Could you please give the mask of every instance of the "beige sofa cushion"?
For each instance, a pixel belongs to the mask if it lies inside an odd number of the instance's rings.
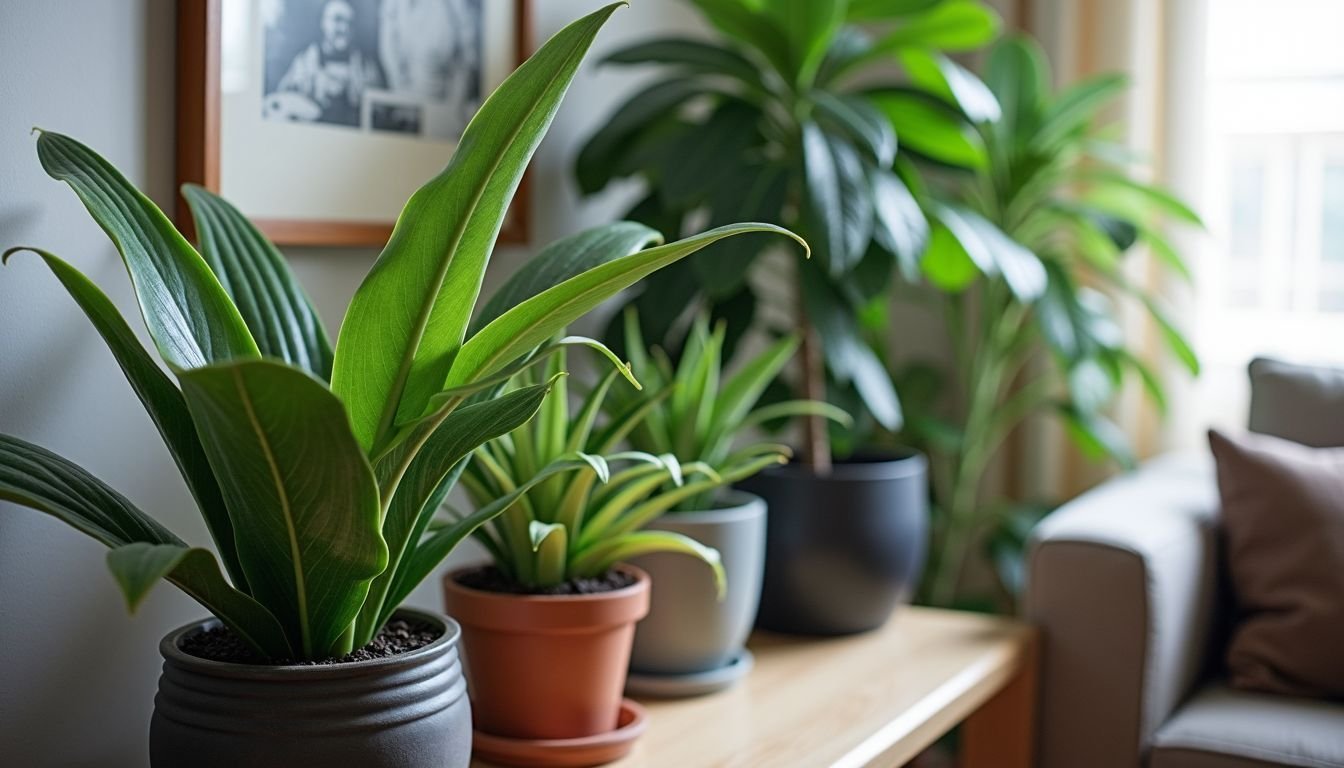
[[[1344,768],[1344,705],[1314,700],[1238,691],[1223,685],[1214,685],[1201,690],[1172,717],[1155,735],[1148,762],[1149,768],[1265,768],[1269,766],[1291,766],[1297,768]]]

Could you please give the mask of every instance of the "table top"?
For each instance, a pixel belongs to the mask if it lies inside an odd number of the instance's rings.
[[[883,628],[866,634],[835,638],[799,638],[757,632],[749,644],[755,656],[755,668],[745,680],[729,690],[703,697],[675,700],[641,700],[648,709],[650,725],[629,756],[611,765],[617,768],[824,766],[850,767],[900,765],[907,762],[1000,691],[1027,662],[1034,633],[1029,626],[1011,619],[926,608],[904,607]]]

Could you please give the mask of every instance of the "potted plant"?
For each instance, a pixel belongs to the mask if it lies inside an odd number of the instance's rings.
[[[791,278],[748,280],[750,267],[772,243],[751,237],[707,251],[649,283],[638,299],[646,338],[663,342],[685,306],[707,303],[713,316],[730,319],[730,338],[736,338],[766,302],[791,301],[800,350],[795,390],[806,400],[830,400],[855,416],[849,429],[830,428],[820,416],[804,417],[800,461],[762,473],[743,486],[767,499],[770,509],[767,563],[759,624],[768,629],[827,634],[861,631],[884,623],[896,603],[912,593],[923,564],[927,526],[925,459],[912,453],[867,451],[875,426],[894,431],[902,421],[899,401],[885,362],[888,293],[896,272],[915,277],[930,229],[919,200],[922,184],[915,160],[963,166],[984,163],[984,150],[964,114],[996,117],[997,105],[979,80],[943,53],[976,48],[995,37],[999,21],[991,10],[972,0],[819,0],[802,4],[691,0],[718,32],[717,40],[654,39],[611,54],[608,64],[658,66],[662,77],[624,103],[581,150],[575,172],[582,191],[593,194],[616,179],[634,175],[646,182],[647,194],[627,215],[669,232],[749,214],[783,222],[807,236],[819,256],[811,263],[794,258]],[[788,263],[775,261],[775,270],[789,277]]]
[[[1200,218],[1170,193],[1139,180],[1127,151],[1107,139],[1096,118],[1126,87],[1124,77],[1105,73],[1054,92],[1045,56],[1030,38],[1012,36],[997,43],[986,60],[986,81],[1005,112],[1002,120],[977,122],[977,131],[991,161],[970,173],[946,177],[934,190],[941,202],[932,206],[938,222],[922,265],[924,277],[942,293],[954,368],[944,377],[935,366],[917,360],[902,376],[908,417],[903,440],[925,447],[933,463],[939,513],[924,600],[939,605],[966,604],[1010,606],[1021,580],[1021,555],[1028,531],[1049,508],[1038,504],[985,505],[981,481],[998,448],[1013,430],[1034,414],[1053,413],[1063,420],[1068,434],[1087,456],[1132,464],[1133,457],[1124,433],[1105,416],[1126,376],[1136,376],[1160,408],[1164,401],[1161,380],[1126,341],[1116,297],[1128,298],[1153,320],[1168,350],[1194,375],[1199,362],[1150,289],[1131,281],[1122,269],[1125,255],[1145,246],[1164,270],[1187,279],[1190,274],[1175,248],[1159,233],[1161,219],[1199,227]],[[987,564],[1000,581],[997,593],[968,595],[963,587],[970,563]]]
[[[478,510],[508,502],[509,510],[474,533],[492,557],[492,565],[463,569],[444,577],[446,607],[462,624],[480,747],[488,758],[508,762],[529,751],[536,758],[556,751],[558,742],[612,736],[613,757],[628,749],[635,733],[615,734],[635,622],[647,613],[650,577],[623,561],[652,551],[691,555],[721,594],[725,579],[718,552],[678,533],[644,528],[679,502],[731,482],[700,462],[681,463],[672,456],[616,449],[658,400],[638,402],[614,416],[603,418],[602,402],[613,388],[623,386],[614,370],[585,393],[573,413],[564,395],[564,379],[553,379],[557,393],[547,400],[536,420],[480,447],[462,482]],[[574,458],[589,462],[587,467],[550,478],[517,495],[515,490],[541,466]],[[772,452],[739,469],[746,472],[781,459]],[[513,384],[523,389],[537,385],[532,372],[524,370]],[[548,375],[555,378],[564,367],[562,356],[548,363]],[[453,524],[470,516],[460,513],[452,518]]]
[[[765,563],[767,505],[760,497],[724,486],[687,497],[646,527],[679,533],[718,550],[728,578],[726,595],[719,595],[707,572],[684,559],[663,554],[644,555],[631,562],[651,575],[654,586],[649,614],[637,625],[627,690],[659,696],[695,695],[725,688],[750,671],[751,658],[744,646],[757,612]],[[727,323],[719,321],[711,332],[706,315],[696,316],[676,365],[659,345],[647,350],[635,307],[626,308],[624,347],[646,388],[618,388],[607,400],[613,413],[623,413],[646,403],[647,411],[630,432],[629,443],[637,450],[705,465],[726,481],[739,482],[772,464],[762,458],[789,456],[788,447],[759,441],[739,447],[742,436],[777,419],[818,414],[846,424],[850,417],[832,404],[809,401],[785,401],[757,407],[758,400],[796,352],[797,337],[783,336],[743,363],[734,374],[725,378],[723,355]]]
[[[599,245],[601,266],[579,274],[533,277],[535,295],[501,312],[468,338],[464,330],[509,200],[583,56],[615,4],[561,30],[483,104],[446,169],[411,197],[382,253],[355,295],[334,348],[278,251],[228,203],[200,188],[185,188],[200,236],[199,252],[112,166],[88,148],[56,132],[39,133],[38,156],[47,174],[70,185],[121,253],[151,338],[169,373],[150,357],[108,298],[80,272],[50,253],[28,247],[42,258],[105,339],[175,459],[212,535],[216,552],[188,544],[72,462],[13,436],[0,436],[0,497],[54,516],[110,547],[107,563],[133,609],[161,577],[178,586],[215,616],[171,632],[160,646],[166,660],[149,737],[154,766],[262,766],[324,763],[369,766],[466,766],[470,751],[470,712],[457,662],[458,625],[440,616],[398,608],[401,602],[462,538],[505,507],[511,496],[453,525],[427,533],[428,523],[474,447],[530,419],[551,388],[545,383],[500,395],[492,390],[500,377],[546,358],[556,347],[536,348],[563,326],[641,277],[721,237],[774,227],[746,225],[639,252]],[[513,494],[579,464],[565,462],[536,469]]]

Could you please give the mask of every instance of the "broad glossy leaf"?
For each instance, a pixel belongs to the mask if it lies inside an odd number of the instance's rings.
[[[552,387],[550,383],[518,389],[493,399],[460,408],[452,412],[425,441],[396,487],[383,520],[382,533],[389,550],[389,565],[372,583],[356,629],[356,646],[367,643],[387,619],[396,604],[388,605],[385,598],[405,567],[405,556],[421,538],[434,514],[443,497],[441,486],[454,468],[482,444],[519,427],[534,416]]]
[[[998,101],[1003,114],[994,126],[994,131],[1008,146],[1025,143],[1034,132],[1039,123],[1045,96],[1049,89],[1048,64],[1043,51],[1035,41],[1025,36],[1015,35],[1001,40],[991,49],[985,68],[985,82]]]
[[[658,64],[681,67],[690,72],[712,75],[721,75],[736,79],[755,89],[759,90],[762,74],[751,61],[733,49],[710,42],[687,38],[655,38],[620,49],[604,58],[602,63],[625,64]],[[684,78],[674,82],[686,82]]]
[[[0,434],[0,498],[46,513],[115,550],[136,544],[188,549],[184,542],[111,488],[69,460],[18,438]],[[202,549],[170,569],[165,576],[268,656],[282,659],[290,654],[289,644],[274,617],[251,598],[228,585],[212,555]],[[109,562],[132,606],[143,592],[141,580],[128,583],[122,580],[116,566]]]
[[[715,28],[734,40],[755,49],[787,79],[791,63],[789,38],[774,20],[760,12],[761,2],[738,0],[690,0],[700,10]]]
[[[914,84],[958,107],[969,120],[975,123],[997,121],[1001,115],[1001,109],[995,96],[978,77],[945,55],[922,48],[910,48],[900,52],[900,60]]]
[[[668,162],[662,170],[658,190],[660,198],[672,205],[691,205],[712,195],[718,185],[727,181],[740,166],[744,156],[762,141],[758,128],[762,113],[755,107],[742,101],[730,100],[723,103],[694,131],[681,136],[669,147]]]
[[[107,563],[125,595],[132,612],[148,592],[162,578],[177,586],[216,616],[246,643],[265,657],[275,660],[287,660],[293,658],[293,652],[280,624],[268,610],[254,599],[230,586],[224,579],[213,553],[208,550],[170,543],[135,542],[110,549],[107,555]]]
[[[971,259],[987,274],[1000,274],[1018,299],[1024,302],[1034,301],[1046,290],[1047,275],[1039,257],[1012,239],[978,213],[964,207],[939,205],[936,210],[937,217],[957,239]]]
[[[413,418],[423,411],[428,400],[441,389],[463,341],[491,251],[511,199],[527,165],[552,120],[580,62],[597,33],[619,2],[587,16],[561,30],[490,95],[468,125],[446,169],[413,195],[400,216],[390,240],[355,295],[342,325],[335,356],[332,387],[349,409],[356,438],[367,453],[389,437],[398,419]]]
[[[863,339],[852,308],[825,283],[814,276],[803,280],[803,294],[809,318],[823,341],[823,355],[829,370],[838,381],[855,386],[867,409],[880,424],[889,430],[899,429],[902,419],[900,404],[893,382],[880,359]]]
[[[853,95],[840,96],[820,90],[815,96],[817,111],[828,119],[828,124],[832,124],[844,132],[866,151],[872,162],[883,168],[890,167],[896,156],[897,138],[890,122],[873,104],[861,96]]]
[[[1118,97],[1128,84],[1127,78],[1119,74],[1104,74],[1080,81],[1063,91],[1047,104],[1043,112],[1041,122],[1031,140],[1034,147],[1049,148],[1069,135],[1087,126],[1105,104]]]
[[[891,121],[898,139],[904,147],[937,161],[956,166],[971,168],[982,168],[986,162],[985,148],[978,134],[960,116],[954,109],[920,92],[902,89],[889,89],[867,93],[868,98]]]
[[[546,247],[511,275],[487,302],[472,324],[472,335],[508,310],[546,290],[601,264],[634,254],[648,247],[661,244],[663,238],[657,231],[636,222],[624,221],[589,229],[556,241]]]
[[[37,147],[42,167],[53,178],[68,183],[117,247],[130,274],[146,325],[163,359],[173,368],[184,369],[236,358],[258,356],[258,348],[237,309],[202,258],[151,201],[132,186],[112,165],[83,144],[60,134],[44,131],[38,136]]]
[[[1002,22],[990,7],[974,0],[947,0],[905,20],[878,42],[878,50],[895,51],[908,47],[923,47],[951,51],[965,51],[977,48],[993,40],[998,33]]]
[[[788,44],[790,70],[787,74],[791,83],[802,85],[811,83],[831,41],[845,20],[847,0],[762,0],[760,5],[766,16],[770,17],[783,32]]]
[[[871,191],[875,214],[874,239],[882,248],[895,257],[906,279],[913,282],[919,273],[919,258],[926,248],[930,237],[929,223],[915,198],[900,177],[886,170],[876,169],[870,173]]]
[[[781,166],[765,162],[753,163],[740,166],[717,183],[711,194],[709,227],[723,226],[740,221],[770,221],[782,218],[787,198],[789,176]],[[712,244],[688,259],[690,270],[696,277],[700,288],[718,305],[741,292],[756,256],[779,240],[769,233],[744,235]],[[671,307],[672,316],[665,318],[670,324],[690,302],[675,303],[675,292],[665,298]],[[657,289],[649,286],[645,292]]]
[[[1159,304],[1155,298],[1145,295],[1139,296],[1157,325],[1167,345],[1177,358],[1190,373],[1197,376],[1201,369],[1200,361],[1190,344]]]
[[[622,159],[630,152],[639,135],[653,123],[671,116],[685,106],[687,102],[699,96],[714,92],[714,89],[696,79],[683,76],[653,84],[629,97],[589,139],[580,150],[576,160],[575,173],[581,193],[592,194],[602,189],[618,174]]]
[[[184,400],[177,387],[145,350],[115,306],[99,288],[74,267],[48,252],[33,250],[47,265],[84,312],[106,343],[162,437],[199,507],[231,578],[242,588],[247,582],[238,563],[232,526],[217,483],[202,447]]]
[[[216,365],[181,373],[184,394],[234,521],[239,555],[252,594],[282,620],[292,644],[305,658],[318,658],[333,652],[363,604],[371,580],[387,566],[388,550],[382,536],[378,492],[373,472],[354,437],[342,403],[318,381],[302,371],[276,362],[262,360]]]
[[[1100,414],[1082,412],[1070,406],[1060,405],[1058,410],[1064,420],[1067,432],[1088,458],[1098,460],[1109,456],[1126,468],[1134,467],[1135,461],[1128,438],[1118,426]]]
[[[847,11],[847,18],[852,21],[881,21],[890,20],[896,17],[919,13],[939,4],[942,0],[849,0]]]
[[[200,243],[201,253],[239,310],[254,338],[262,355],[279,359],[306,370],[325,381],[331,377],[332,349],[321,321],[307,296],[275,246],[233,206],[222,198],[197,185],[187,183],[181,191],[191,208]]]
[[[827,140],[839,183],[841,218],[831,226],[838,229],[841,237],[842,251],[830,253],[829,265],[833,276],[837,276],[853,269],[866,253],[873,236],[875,215],[873,206],[875,202],[867,169],[858,152],[849,142],[833,135],[828,135]]]
[[[951,293],[958,293],[965,290],[982,274],[978,265],[968,254],[962,243],[942,223],[934,222],[931,230],[929,243],[920,260],[920,271],[930,283],[941,290]]]
[[[455,360],[446,383],[451,388],[490,374],[524,354],[597,305],[656,270],[673,263],[716,241],[749,232],[773,232],[793,238],[805,246],[801,238],[773,224],[744,223],[715,229],[680,241],[648,249],[602,264],[530,298],[509,310],[487,325],[464,345]]]
[[[805,219],[809,230],[809,237],[816,239],[816,249],[821,260],[829,266],[837,263],[843,266],[846,243],[843,224],[844,216],[843,208],[844,202],[840,176],[825,133],[815,122],[805,121],[801,128],[801,150],[805,182],[804,193],[807,202]],[[842,267],[836,267],[832,271],[842,271]]]

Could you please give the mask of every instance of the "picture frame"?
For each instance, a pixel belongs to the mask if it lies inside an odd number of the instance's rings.
[[[228,198],[277,245],[382,247],[390,235],[398,212],[411,193],[443,169],[471,112],[531,51],[531,0],[439,0],[437,17],[402,18],[397,13],[407,0],[179,0],[177,24],[177,182],[201,185]],[[499,235],[500,244],[526,244],[529,238],[530,171],[524,176]],[[175,223],[190,235],[194,230],[189,209],[179,194],[174,210]],[[431,23],[449,18],[469,23],[441,27]]]

